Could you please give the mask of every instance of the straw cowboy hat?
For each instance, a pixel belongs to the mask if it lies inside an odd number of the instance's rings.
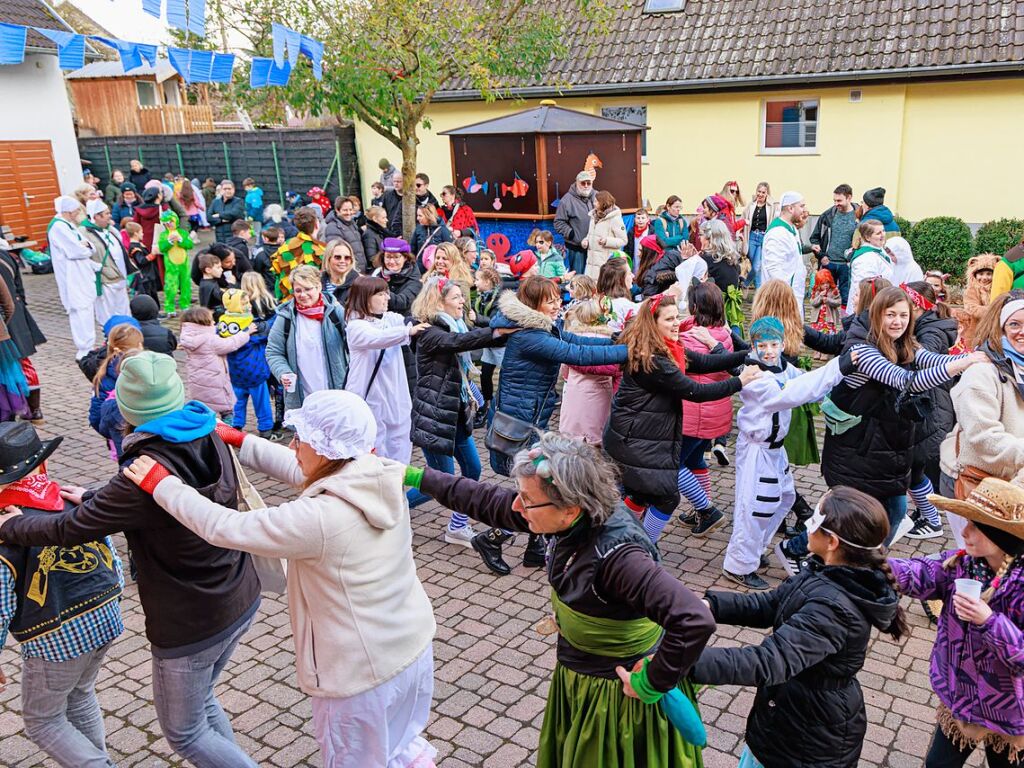
[[[1003,531],[1018,539],[1024,539],[1024,488],[991,476],[981,481],[965,500],[958,500],[930,494],[928,498],[936,507],[961,516],[976,523]]]

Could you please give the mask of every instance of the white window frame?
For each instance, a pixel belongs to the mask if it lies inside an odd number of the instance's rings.
[[[160,90],[155,81],[140,80],[136,80],[135,83],[138,106],[143,108],[153,106],[161,106],[163,102]],[[148,89],[153,97],[153,105],[142,104],[143,101],[141,92],[143,88]]]
[[[605,114],[605,110],[619,109],[624,108],[642,108],[644,111],[644,124],[647,125],[648,104],[644,103],[631,103],[627,104],[601,104],[599,107],[599,114],[603,117],[609,117],[609,119],[620,119],[611,117]],[[647,130],[641,132],[641,164],[648,164],[648,157],[646,151],[646,136]]]
[[[682,11],[686,0],[662,0],[663,4],[669,5],[672,7],[667,7],[652,9],[649,7],[653,0],[645,0],[643,13],[648,14],[669,13],[673,13]]]
[[[779,96],[771,98],[765,98],[761,100],[760,108],[759,145],[759,153],[763,155],[820,155],[821,101],[818,96]],[[808,103],[813,102],[816,107],[818,115],[814,122],[815,130],[815,145],[811,147],[766,147],[767,119],[767,103],[798,101]],[[805,131],[805,126],[801,125],[801,132]]]

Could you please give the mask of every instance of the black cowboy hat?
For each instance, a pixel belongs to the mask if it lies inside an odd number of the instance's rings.
[[[30,422],[0,422],[0,485],[13,483],[29,474],[52,454],[63,440],[62,435],[47,441],[41,440]]]

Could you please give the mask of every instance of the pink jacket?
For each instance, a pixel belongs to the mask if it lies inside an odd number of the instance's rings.
[[[732,426],[733,412],[731,398],[724,398],[702,403],[683,401],[683,434],[687,436],[708,439],[728,434]],[[688,329],[679,335],[685,349],[704,354],[708,353],[707,347],[696,339]],[[729,327],[711,327],[707,329],[716,340],[721,342],[728,351],[734,351]],[[697,382],[704,383],[721,381],[730,378],[728,371],[708,374],[686,374]]]
[[[598,445],[602,442],[603,431],[610,414],[612,398],[622,379],[621,366],[612,365],[581,367],[562,365],[561,376],[567,381],[563,390],[559,424],[559,431],[563,434],[582,439]],[[595,337],[610,335],[611,328],[604,333],[592,329],[584,331],[573,329],[577,335]]]
[[[249,334],[243,331],[225,339],[218,335],[215,326],[205,326],[192,323],[182,323],[180,332],[179,347],[187,352],[186,367],[186,381],[188,397],[204,403],[214,411],[221,414],[229,412],[233,409],[236,399],[227,368],[226,355],[241,348],[249,341]]]

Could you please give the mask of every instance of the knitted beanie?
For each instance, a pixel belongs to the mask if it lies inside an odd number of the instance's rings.
[[[773,316],[764,316],[753,322],[750,328],[750,338],[752,345],[760,341],[783,341],[785,332],[782,322]]]
[[[886,192],[885,188],[878,187],[866,191],[863,196],[864,203],[871,207],[875,207],[884,204],[884,200]]]
[[[134,426],[138,426],[183,408],[185,401],[185,389],[177,372],[175,360],[167,355],[149,351],[144,351],[123,360],[115,387],[116,403],[126,421]]]

